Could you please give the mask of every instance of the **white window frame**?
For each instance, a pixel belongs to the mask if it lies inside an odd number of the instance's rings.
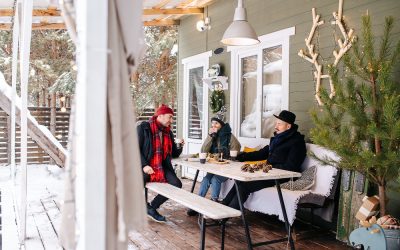
[[[189,114],[189,97],[188,93],[189,89],[189,73],[190,69],[201,67],[204,67],[203,78],[207,77],[207,70],[209,67],[209,59],[212,55],[212,51],[208,51],[203,53],[182,59],[182,64],[184,65],[183,70],[184,77],[183,78],[183,137],[186,138],[187,142],[200,143],[205,139],[207,134],[208,128],[208,89],[207,85],[203,84],[203,114],[202,135],[202,139],[194,139],[188,137],[188,121],[187,121]]]
[[[239,46],[228,46],[228,52],[231,52],[231,82],[230,105],[230,123],[234,134],[243,145],[254,147],[260,145],[264,145],[270,142],[268,138],[261,138],[261,127],[258,125],[256,132],[256,138],[240,137],[240,129],[241,99],[241,93],[242,89],[241,82],[241,59],[248,56],[257,55],[257,98],[257,125],[261,123],[262,93],[261,89],[262,77],[262,53],[264,49],[280,45],[282,46],[282,98],[281,109],[288,109],[289,105],[289,57],[290,53],[289,50],[290,36],[295,35],[295,27],[292,27],[264,35],[259,37],[260,44],[251,47]]]

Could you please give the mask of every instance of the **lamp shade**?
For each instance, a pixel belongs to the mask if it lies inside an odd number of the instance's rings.
[[[239,46],[254,45],[260,43],[257,36],[255,31],[247,21],[247,16],[245,8],[243,7],[242,0],[238,0],[238,6],[235,10],[234,20],[227,29],[224,34],[221,42],[226,45]]]

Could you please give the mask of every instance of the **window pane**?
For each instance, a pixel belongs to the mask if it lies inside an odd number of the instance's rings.
[[[257,55],[246,57],[241,59],[241,81],[240,86],[242,86],[242,91],[240,103],[241,103],[241,107],[240,122],[241,122],[240,129],[240,136],[244,137],[255,138],[256,136],[257,116],[256,112],[257,82]]]
[[[203,112],[203,81],[202,83],[203,75],[203,67],[194,68],[189,70],[189,106],[188,137],[194,139],[202,139],[202,134]]]
[[[282,93],[282,47],[280,44],[279,46],[267,48],[263,50],[263,76],[262,89],[263,93],[262,104],[262,120],[261,129],[263,138],[268,138],[272,136],[274,131],[275,119],[273,115],[274,113],[278,113],[281,111]]]

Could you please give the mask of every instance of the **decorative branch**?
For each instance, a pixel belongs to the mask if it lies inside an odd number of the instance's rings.
[[[322,75],[322,65],[319,64],[318,59],[318,53],[315,53],[313,44],[311,44],[316,28],[321,25],[325,23],[322,19],[320,22],[320,15],[316,15],[316,13],[315,8],[312,8],[313,24],[311,28],[311,30],[308,36],[305,40],[306,45],[308,50],[308,53],[301,49],[298,53],[299,56],[308,61],[314,65],[316,71],[314,71],[314,77],[316,80],[316,92],[315,97],[319,105],[323,104],[321,98],[320,100],[320,95],[321,77],[326,77],[326,75]]]
[[[336,66],[341,58],[351,47],[354,40],[354,36],[353,35],[354,31],[355,30],[351,29],[347,32],[343,23],[342,9],[343,7],[343,0],[339,0],[339,6],[338,13],[334,12],[333,11],[333,16],[335,19],[335,24],[338,25],[344,39],[343,43],[342,39],[338,39],[337,43],[339,44],[339,51],[334,50],[333,53],[335,60],[333,65]]]
[[[309,62],[315,67],[314,76],[316,80],[315,93],[316,91],[315,97],[319,105],[323,105],[320,95],[321,79],[329,78],[330,92],[329,98],[333,98],[335,95],[335,89],[331,77],[327,74],[323,74],[323,65],[319,64],[318,58],[319,54],[314,51],[314,46],[315,45],[311,44],[315,31],[320,25],[324,24],[323,20],[320,21],[320,15],[316,15],[315,8],[312,8],[313,23],[309,34],[305,41],[308,50],[306,53],[302,48],[298,53],[299,56]],[[333,66],[337,66],[340,60],[343,56],[351,47],[355,37],[353,35],[354,31],[355,30],[351,29],[347,32],[343,23],[343,19],[342,15],[343,11],[343,0],[339,0],[338,13],[332,12],[335,19],[334,24],[338,26],[343,36],[344,40],[338,39],[339,51],[333,50],[333,54],[335,58]]]

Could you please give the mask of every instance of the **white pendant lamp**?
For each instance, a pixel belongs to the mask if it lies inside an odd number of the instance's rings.
[[[247,21],[247,17],[246,10],[243,6],[243,0],[238,0],[238,5],[235,10],[234,19],[230,25],[225,32],[221,41],[224,45],[233,46],[239,46],[254,45],[260,43],[256,34],[254,30],[251,26]]]

